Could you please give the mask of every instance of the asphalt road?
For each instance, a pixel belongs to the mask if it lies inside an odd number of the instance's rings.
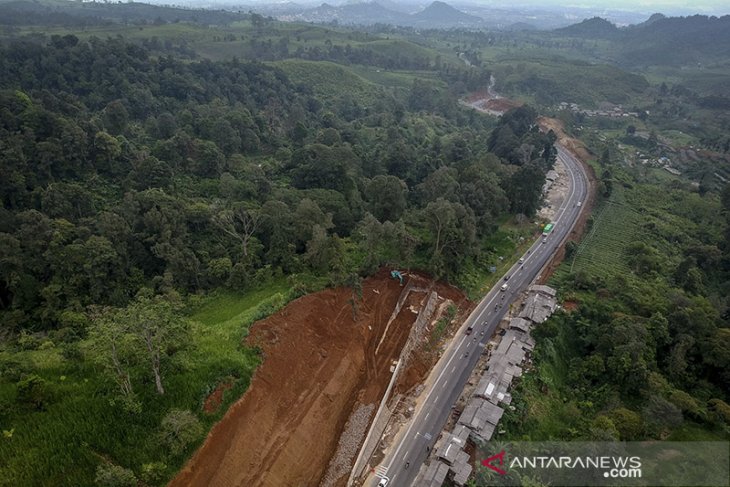
[[[480,355],[510,305],[530,284],[549,260],[572,229],[582,208],[577,205],[585,201],[588,189],[588,178],[579,162],[561,146],[556,145],[559,157],[565,164],[571,182],[568,196],[556,213],[555,227],[549,236],[539,238],[522,257],[525,263],[516,263],[505,275],[509,280],[502,279],[481,301],[467,319],[430,374],[426,394],[405,430],[400,432],[389,452],[377,470],[379,475],[368,481],[370,485],[377,486],[383,475],[389,478],[388,487],[403,487],[411,485],[428,454],[427,448],[431,448],[442,430]],[[467,326],[475,327],[471,335],[465,335]],[[499,289],[504,282],[509,288],[503,292]]]

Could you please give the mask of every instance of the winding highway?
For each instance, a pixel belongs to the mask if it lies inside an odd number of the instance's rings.
[[[568,196],[556,213],[554,230],[546,237],[540,237],[521,258],[523,262],[514,264],[494,288],[485,296],[466,320],[428,377],[425,390],[409,423],[402,428],[377,469],[378,474],[371,477],[365,485],[378,486],[383,478],[388,478],[388,487],[403,487],[411,485],[447,420],[483,350],[510,306],[538,275],[569,234],[576,222],[588,193],[588,178],[582,165],[562,146],[556,145],[558,156],[565,165],[570,181]],[[465,330],[472,325],[474,331],[467,336]],[[504,292],[499,289],[504,284],[508,285]]]

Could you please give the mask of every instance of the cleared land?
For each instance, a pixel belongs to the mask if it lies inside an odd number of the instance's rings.
[[[263,364],[258,368],[248,391],[211,431],[204,444],[170,485],[242,486],[317,485],[322,478],[350,414],[361,405],[377,404],[391,377],[390,366],[398,357],[427,293],[412,291],[389,327],[387,324],[404,288],[384,270],[363,281],[361,301],[349,288],[330,289],[302,297],[277,313],[253,326],[247,343],[261,347],[264,357]],[[458,303],[466,300],[461,292],[442,283],[434,283],[425,276],[409,273],[405,282],[415,282],[419,288],[431,288],[444,298]],[[399,387],[408,388],[414,384],[399,383]],[[416,380],[420,374],[405,374]],[[357,304],[355,312],[352,303],[354,297]]]

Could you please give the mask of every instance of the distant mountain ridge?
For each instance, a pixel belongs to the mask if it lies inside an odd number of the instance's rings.
[[[484,19],[461,11],[442,1],[436,0],[419,12],[411,14],[390,8],[393,4],[388,0],[375,1],[356,3],[349,3],[339,6],[334,6],[326,4],[291,15],[287,16],[281,20],[295,20],[311,22],[330,22],[335,21],[346,24],[354,24],[367,25],[375,23],[434,28],[441,27],[478,27],[484,25]]]
[[[646,21],[636,25],[620,28],[604,19],[595,17],[570,26],[552,31],[557,35],[576,37],[587,39],[611,39],[621,47],[616,60],[621,64],[631,66],[643,66],[657,64],[681,66],[713,62],[730,58],[730,15],[719,17],[699,15],[684,17],[667,17],[661,14],[654,14]]]

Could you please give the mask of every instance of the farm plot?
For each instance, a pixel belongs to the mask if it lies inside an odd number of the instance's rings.
[[[634,242],[640,231],[640,215],[626,203],[620,191],[616,191],[610,200],[604,202],[597,212],[591,229],[579,246],[573,257],[556,272],[555,279],[561,279],[568,274],[582,271],[592,275],[606,278],[621,274],[626,274],[630,273],[626,257],[626,249]]]

